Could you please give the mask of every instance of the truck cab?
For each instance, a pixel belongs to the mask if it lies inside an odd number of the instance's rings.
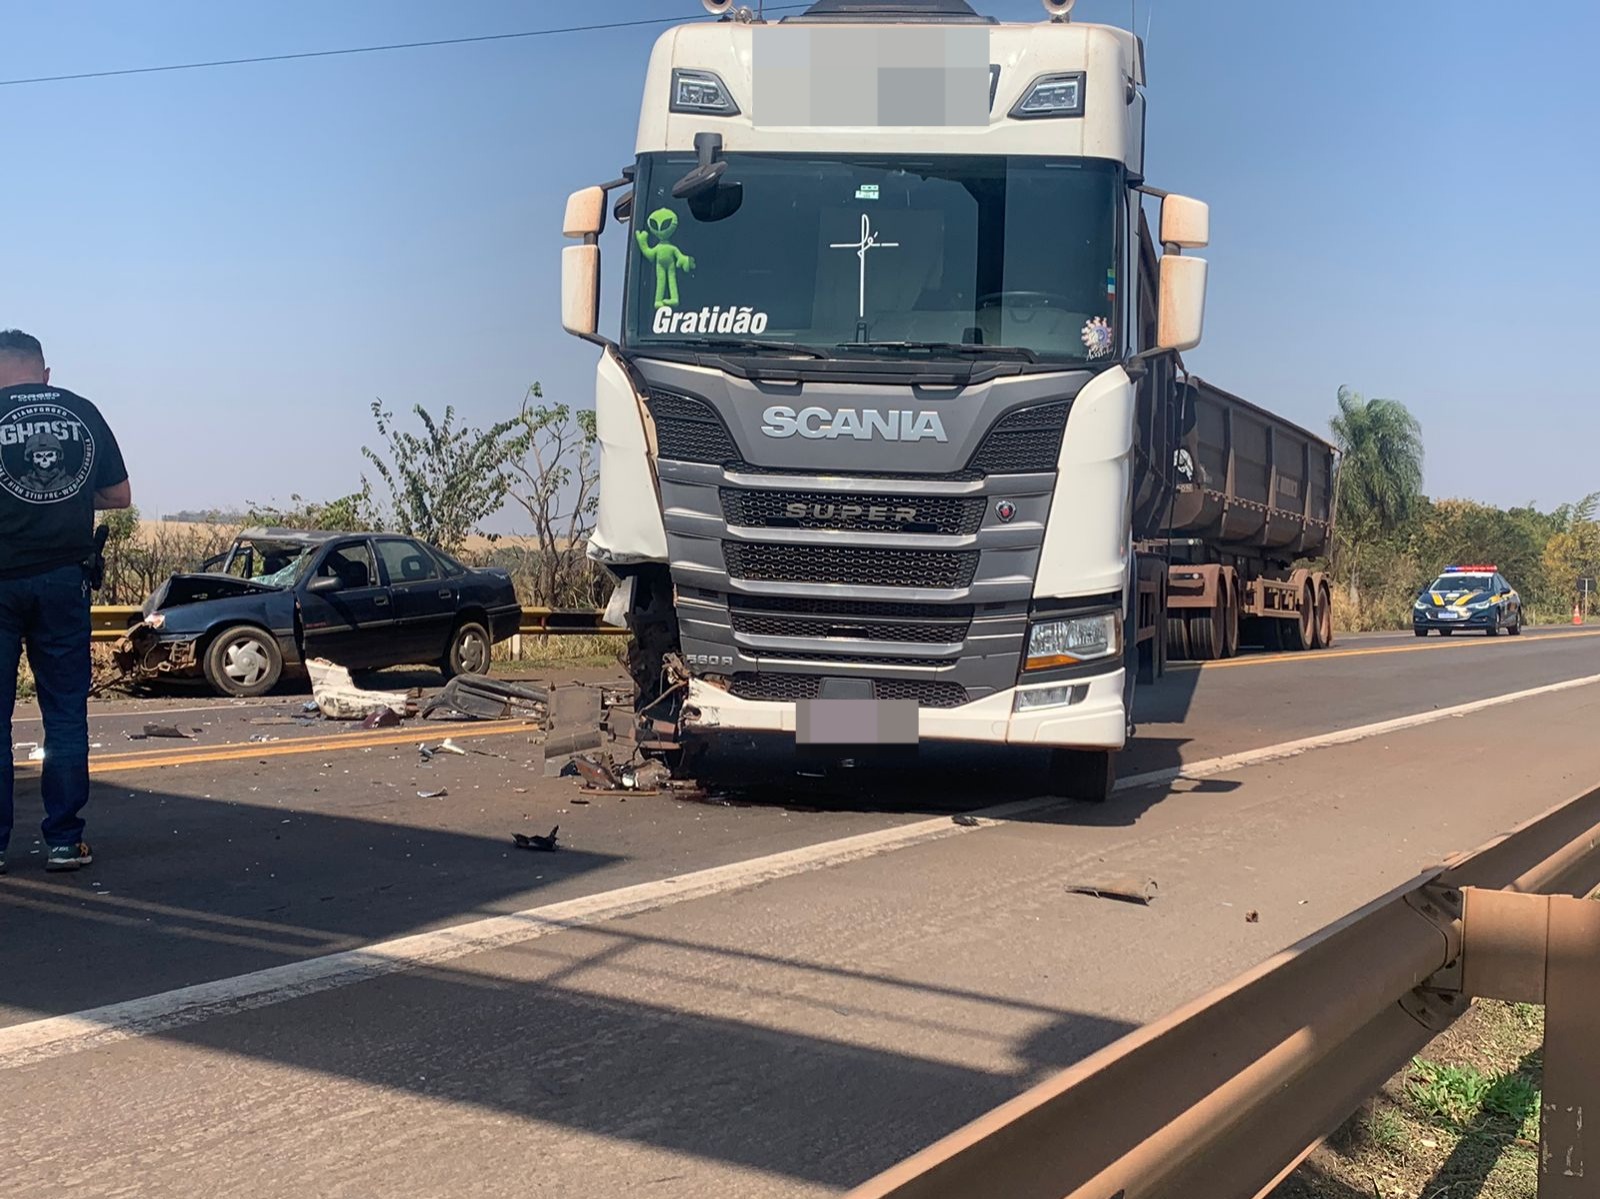
[[[1071,21],[1071,4],[1052,0],[1039,24],[999,24],[959,0],[821,0],[803,13],[770,22],[710,0],[722,19],[669,29],[649,61],[635,157],[615,182],[574,193],[567,210],[562,313],[567,330],[602,347],[596,386],[602,495],[589,553],[620,580],[612,614],[635,631],[634,673],[644,705],[675,693],[684,733],[779,733],[814,746],[966,740],[1055,749],[1063,793],[1106,799],[1114,755],[1128,736],[1133,668],[1161,624],[1159,575],[1141,567],[1138,545],[1159,534],[1173,495],[1179,423],[1175,355],[1200,341],[1207,264],[1183,251],[1207,244],[1206,205],[1145,186],[1142,45],[1129,31]],[[625,223],[621,330],[599,331],[600,237],[609,215]],[[1159,260],[1143,211],[1147,195],[1161,201]]]

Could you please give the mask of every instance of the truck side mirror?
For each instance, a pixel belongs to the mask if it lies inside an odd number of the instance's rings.
[[[1194,348],[1202,341],[1208,265],[1206,260],[1169,253],[1160,259],[1157,349],[1182,351]]]
[[[605,225],[607,194],[605,188],[594,186],[573,193],[568,199],[564,221],[565,237],[581,240],[583,244],[565,247],[562,252],[561,275],[561,305],[563,326],[568,333],[587,339],[597,337],[599,324],[600,274],[600,254],[598,239]]]
[[[1178,194],[1168,194],[1162,199],[1160,240],[1166,248],[1195,249],[1205,248],[1209,243],[1209,205],[1202,201]]]

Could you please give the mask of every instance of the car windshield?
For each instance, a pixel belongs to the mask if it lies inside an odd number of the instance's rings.
[[[636,181],[624,340],[636,351],[679,343],[742,343],[761,353],[790,343],[832,357],[1019,355],[1069,363],[1113,360],[1123,343],[1119,317],[1118,230],[1123,181],[1118,165],[1098,160],[979,156],[804,156],[729,153],[718,185],[686,200],[673,197],[672,187],[697,165],[691,154],[658,153],[641,156]]]
[[[1441,575],[1430,587],[1429,591],[1443,593],[1454,593],[1492,590],[1492,578],[1488,576],[1456,574]]]
[[[285,562],[283,553],[271,554],[263,553],[261,559],[269,568],[283,562],[277,569],[269,569],[268,573],[251,576],[251,581],[270,586],[289,587],[298,582],[308,569],[313,559],[315,547],[301,547],[291,552],[292,556]]]

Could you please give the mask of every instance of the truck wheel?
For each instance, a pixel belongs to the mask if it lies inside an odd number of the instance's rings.
[[[1223,607],[1222,630],[1223,637],[1222,658],[1232,658],[1238,656],[1240,645],[1240,615],[1238,598],[1232,587],[1225,582],[1223,594]]]
[[[1285,641],[1285,648],[1294,652],[1303,652],[1313,648],[1315,641],[1315,591],[1309,583],[1302,590],[1297,618],[1292,621],[1285,622],[1281,630]]]
[[[1315,625],[1314,644],[1317,649],[1331,648],[1334,643],[1331,591],[1325,582],[1315,588]]]
[[[203,669],[208,682],[221,695],[240,698],[258,697],[268,692],[282,679],[283,657],[275,639],[263,629],[252,625],[241,625],[226,629],[212,641],[205,658]]]
[[[1223,657],[1224,637],[1224,615],[1220,606],[1189,612],[1186,619],[1190,656],[1196,660],[1209,661]]]
[[[487,629],[481,624],[470,621],[463,623],[456,628],[445,656],[440,665],[441,671],[447,679],[464,674],[485,675],[489,673],[492,659],[492,639]]]
[[[1107,750],[1058,749],[1052,752],[1050,767],[1051,784],[1054,794],[1067,799],[1096,804],[1106,803],[1113,793],[1115,781],[1115,752]]]
[[[1168,656],[1171,660],[1186,660],[1191,658],[1187,622],[1181,613],[1167,616],[1166,623],[1166,640]]]

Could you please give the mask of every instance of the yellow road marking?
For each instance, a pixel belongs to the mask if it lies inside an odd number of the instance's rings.
[[[1455,642],[1451,639],[1441,638],[1434,644],[1377,647],[1360,649],[1330,650],[1245,657],[1230,660],[1195,663],[1185,662],[1171,664],[1169,670],[1190,669],[1208,670],[1300,663],[1307,664],[1341,658],[1423,652],[1438,652],[1452,649],[1461,650],[1480,643],[1490,643],[1491,639],[1486,637]],[[1530,642],[1540,643],[1575,638],[1590,638],[1600,636],[1600,630],[1537,635],[1530,638]]]
[[[431,735],[447,736],[457,741],[512,735],[535,730],[534,724],[519,722],[471,728],[425,729],[362,732],[264,743],[241,743],[213,747],[199,746],[155,752],[145,750],[94,756],[90,762],[90,774],[117,773],[183,765],[234,762],[362,748],[390,747],[431,740]],[[30,764],[36,774],[37,764],[17,763],[19,777]]]

